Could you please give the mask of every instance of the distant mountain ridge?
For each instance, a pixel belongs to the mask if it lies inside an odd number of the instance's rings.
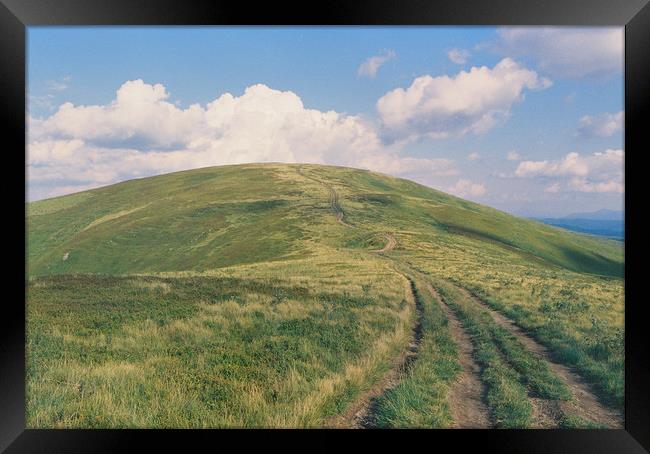
[[[624,212],[615,210],[602,209],[592,212],[571,214],[560,218],[532,218],[547,224],[577,232],[623,240],[625,231]]]
[[[616,210],[605,209],[601,209],[596,211],[590,212],[578,213],[574,213],[563,217],[560,219],[574,219],[597,220],[620,221],[624,221],[624,211]]]

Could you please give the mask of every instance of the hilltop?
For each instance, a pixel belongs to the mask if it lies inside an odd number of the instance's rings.
[[[199,169],[128,181],[97,189],[28,204],[28,263],[30,275],[85,273],[119,274],[169,271],[206,270],[233,265],[301,258],[316,254],[321,247],[357,248],[382,243],[381,233],[390,232],[403,240],[435,244],[442,248],[461,243],[467,253],[498,257],[507,254],[520,262],[608,276],[621,276],[623,263],[622,248],[613,242],[571,233],[461,199],[410,181],[363,170],[318,165],[290,164],[250,164]],[[358,229],[348,229],[330,217],[332,192],[341,201],[337,203],[348,224]]]

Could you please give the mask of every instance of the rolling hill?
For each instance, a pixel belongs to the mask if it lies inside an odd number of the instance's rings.
[[[248,164],[191,170],[137,180],[27,204],[27,427],[621,427],[624,380],[624,348],[623,248],[620,242],[571,232],[507,214],[409,181],[358,169],[306,164]]]
[[[620,246],[610,242],[573,234],[463,200],[409,181],[370,172],[346,168],[309,165],[268,165],[229,166],[188,171],[130,181],[98,189],[28,204],[28,262],[30,275],[81,273],[122,274],[136,272],[203,270],[233,265],[309,256],[321,243],[339,247],[362,243],[383,232],[393,232],[428,241],[463,242],[489,255],[491,250],[514,255],[522,259],[582,272],[611,276],[621,276],[623,260]],[[343,204],[346,221],[359,228],[334,235],[330,219],[325,215],[330,211],[329,185],[333,185]]]

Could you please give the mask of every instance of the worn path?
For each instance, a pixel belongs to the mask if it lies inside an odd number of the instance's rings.
[[[470,336],[465,330],[454,312],[443,300],[431,284],[427,285],[428,290],[446,314],[451,335],[458,348],[458,361],[463,369],[452,386],[448,395],[448,401],[454,422],[452,428],[490,428],[494,426],[490,420],[488,408],[484,401],[486,388],[480,377],[480,367],[474,359],[474,350]]]
[[[325,427],[340,428],[376,428],[375,412],[380,397],[397,385],[408,371],[412,364],[417,358],[422,335],[422,324],[423,312],[422,303],[417,295],[413,281],[405,276],[408,282],[406,290],[408,297],[415,305],[416,316],[407,348],[397,357],[393,359],[390,370],[383,376],[381,380],[368,390],[360,394],[354,403],[348,406],[345,412],[326,421]]]
[[[483,301],[465,289],[459,288],[467,297],[487,310],[495,321],[512,334],[527,348],[547,361],[549,368],[567,385],[573,397],[570,402],[558,401],[537,402],[533,399],[532,404],[548,416],[557,414],[558,410],[565,414],[579,417],[585,420],[610,428],[623,428],[623,417],[619,412],[601,403],[585,381],[569,367],[553,360],[549,351],[526,333],[510,319],[490,307]],[[556,404],[560,408],[553,408]]]

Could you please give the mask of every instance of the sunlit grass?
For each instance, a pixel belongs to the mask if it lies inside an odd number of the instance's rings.
[[[447,401],[447,392],[460,370],[457,360],[457,348],[449,332],[446,318],[440,306],[425,289],[426,281],[415,277],[416,293],[422,304],[422,339],[418,351],[418,357],[396,386],[379,399],[375,418],[377,427],[415,428],[424,428],[431,427],[442,428],[449,427],[453,422]]]
[[[467,288],[516,322],[548,348],[560,362],[574,366],[609,402],[622,407],[624,383],[622,246],[618,243],[568,232],[512,216],[403,180],[354,169],[304,165],[262,164],[201,169],[132,181],[69,196],[28,204],[27,417],[29,427],[316,427],[343,411],[390,370],[392,360],[404,350],[416,314],[405,289],[405,277],[394,267],[415,268],[432,280],[457,311],[473,337],[494,418],[500,427],[527,427],[532,423],[527,388],[549,399],[566,398],[566,390],[539,360],[455,293],[454,285]],[[423,337],[419,357],[401,382],[383,396],[378,416],[383,426],[446,427],[450,421],[445,394],[458,369],[444,315],[424,291],[419,293],[425,302]],[[338,203],[352,229],[338,222],[332,208],[330,187],[337,191]],[[370,251],[383,248],[386,232],[396,237],[397,248],[381,256]],[[566,427],[585,425],[568,417]],[[418,276],[417,289],[425,284]]]

